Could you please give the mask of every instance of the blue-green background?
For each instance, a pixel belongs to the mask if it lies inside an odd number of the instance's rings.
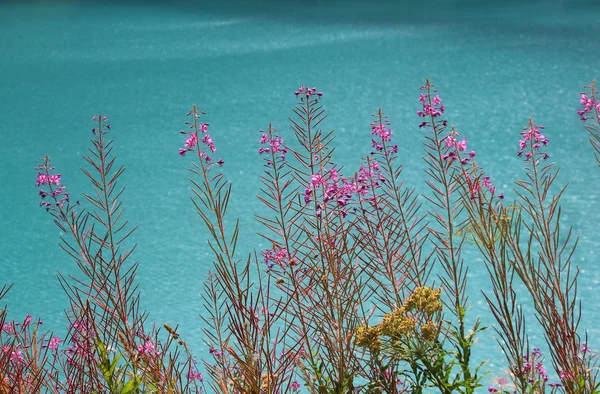
[[[261,209],[256,197],[262,163],[257,154],[258,130],[272,122],[289,141],[291,137],[287,119],[295,102],[292,92],[304,83],[324,91],[323,103],[329,115],[324,128],[337,130],[336,159],[353,171],[370,148],[370,116],[381,106],[390,117],[408,185],[426,192],[421,149],[422,135],[415,113],[420,86],[428,77],[434,82],[446,104],[448,120],[465,136],[499,189],[512,196],[513,182],[524,174],[522,162],[516,156],[519,133],[531,117],[546,128],[550,155],[563,168],[557,182],[570,184],[564,198],[563,225],[572,225],[580,241],[575,260],[581,269],[579,292],[583,307],[582,328],[590,329],[591,345],[600,344],[598,297],[600,270],[597,265],[600,175],[585,133],[576,113],[581,87],[600,75],[600,7],[588,1],[381,1],[304,1],[125,2],[101,3],[74,1],[0,2],[0,262],[0,283],[16,283],[6,299],[12,319],[22,319],[27,313],[43,319],[46,327],[64,333],[66,300],[56,278],[57,271],[67,274],[76,272],[75,264],[57,247],[60,232],[40,207],[33,168],[44,154],[50,155],[72,196],[91,189],[78,169],[82,165],[95,112],[109,116],[119,162],[126,166],[126,218],[140,227],[135,236],[143,306],[151,312],[150,320],[178,324],[197,355],[207,354],[201,339],[201,285],[212,262],[203,227],[189,200],[188,161],[176,154],[183,141],[179,131],[193,102],[206,112],[219,157],[226,159],[225,173],[235,186],[230,218],[241,218],[241,249],[263,248],[252,215]],[[488,280],[480,258],[469,254],[472,310],[489,325],[494,322],[480,295]],[[491,330],[484,335],[475,355],[478,360],[490,359],[493,375],[502,374],[503,357]],[[542,333],[532,319],[531,345],[543,345]]]

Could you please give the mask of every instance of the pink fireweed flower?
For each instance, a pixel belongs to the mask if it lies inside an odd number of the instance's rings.
[[[276,153],[282,152],[286,153],[287,152],[287,148],[283,146],[283,141],[281,137],[277,136],[272,139],[270,143],[271,152]]]
[[[277,249],[267,250],[260,253],[264,256],[264,261],[270,271],[275,265],[280,267],[285,268],[290,260],[290,258],[287,249],[280,248],[282,249]]]
[[[47,211],[63,207],[65,203],[69,203],[70,201],[69,194],[65,192],[65,185],[55,188],[52,186],[59,186],[61,182],[61,175],[52,173],[54,171],[55,167],[50,164],[50,160],[48,156],[43,159],[42,163],[35,167],[38,172],[36,179],[36,186],[41,188],[38,193],[42,200],[43,200],[49,195],[55,202],[46,201],[40,201],[40,207],[45,207]]]
[[[442,103],[442,100],[439,95],[431,96],[431,92],[436,92],[431,88],[434,86],[427,81],[425,86],[421,86],[421,90],[428,91],[425,93],[420,93],[418,101],[422,104],[422,109],[416,112],[420,118],[424,118],[426,119],[419,124],[419,128],[428,126],[432,126],[431,122],[436,118],[440,117],[445,111],[445,107]],[[447,127],[447,120],[441,120],[436,124],[441,124],[442,127]]]
[[[145,341],[144,343],[139,345],[137,349],[140,354],[147,356],[152,356],[157,355],[160,353],[156,350],[155,346],[152,341]]]
[[[3,332],[7,333],[9,335],[15,335],[14,322],[13,324],[9,323],[5,323],[2,325],[2,329],[0,331]]]
[[[187,139],[185,140],[184,147],[188,150],[190,150],[196,147],[198,143],[198,137],[195,133],[191,133]]]
[[[274,134],[277,133],[277,129],[270,127],[271,137],[265,131],[261,131],[261,137],[259,143],[262,145],[268,145],[268,147],[259,147],[259,154],[261,155],[264,153],[281,154],[280,157],[281,159],[285,159],[285,155],[288,151],[288,149],[285,145],[281,136]],[[273,164],[270,159],[267,159],[269,165]]]
[[[38,173],[37,177],[36,186],[41,186],[47,184],[60,185],[61,178],[61,174],[50,174]]]
[[[25,362],[23,356],[22,351],[20,350],[14,350],[13,352],[12,350],[10,357],[10,361],[16,364],[22,364]]]
[[[218,350],[213,347],[212,346],[209,350],[209,354],[211,354],[216,358],[220,358],[223,354],[223,352]]]
[[[452,148],[456,146],[456,139],[452,136],[447,136],[445,140],[445,146],[448,148]]]
[[[48,344],[47,347],[52,350],[57,350],[60,343],[62,342],[60,338],[58,337],[54,337],[50,339]]]
[[[323,185],[327,183],[327,182],[325,178],[320,174],[315,174],[311,175],[311,186],[316,187],[314,186]]]
[[[305,188],[304,198],[304,202],[307,204],[309,203],[311,199],[311,195],[313,191],[311,188]]]
[[[595,90],[595,86],[593,85],[588,88],[590,88],[592,97],[587,97],[586,93],[582,93],[581,96],[580,103],[582,107],[576,112],[580,117],[581,121],[584,122],[591,118],[585,115],[591,115],[596,118],[599,123],[600,121],[600,102],[597,102],[595,97],[598,92]]]
[[[292,390],[297,391],[299,390],[301,386],[299,382],[297,380],[293,382],[292,382],[290,387]]]
[[[466,139],[464,139],[456,143],[456,149],[459,151],[466,151],[467,147],[467,144]]]
[[[187,116],[194,115],[194,122],[189,121],[185,122],[192,131],[188,132],[180,131],[181,134],[185,134],[187,136],[184,143],[184,147],[178,149],[179,155],[184,156],[188,151],[197,150],[199,159],[203,159],[207,162],[212,162],[211,158],[207,156],[207,152],[216,152],[216,147],[212,138],[208,133],[208,128],[209,124],[196,122],[198,121],[195,120],[200,118],[200,114],[204,115],[206,113],[197,111],[196,105],[194,105],[192,109],[187,113]],[[201,140],[199,136],[200,132],[203,135]],[[200,141],[204,145],[204,149],[200,145]]]
[[[373,124],[375,123],[371,124],[372,130],[372,135],[379,136],[382,142],[387,142],[391,141],[392,130],[391,129],[387,129],[385,124]]]
[[[566,371],[559,371],[559,377],[561,381],[569,380],[573,380],[575,376],[574,375],[573,373]]]
[[[493,186],[490,180],[489,176],[484,176],[481,182],[481,184],[482,186],[488,188],[488,189]]]
[[[303,85],[296,91],[294,91],[294,95],[299,98],[303,101],[305,97],[307,99],[312,97],[313,96],[317,96],[313,99],[317,100],[324,94],[315,88],[308,88]]]
[[[519,142],[519,147],[520,149],[517,155],[522,156],[524,152],[526,160],[530,160],[533,155],[533,152],[540,149],[542,145],[546,146],[549,141],[543,134],[541,134],[540,130],[544,129],[544,126],[535,126],[531,120],[530,123],[527,127],[525,127],[523,132],[521,132],[522,138]],[[541,157],[545,160],[550,157],[545,153],[541,152]],[[528,145],[532,148],[526,152],[525,151]]]
[[[187,378],[190,380],[197,380],[202,383],[204,381],[203,377],[201,373],[194,370],[195,369],[190,369],[190,370],[187,375]]]

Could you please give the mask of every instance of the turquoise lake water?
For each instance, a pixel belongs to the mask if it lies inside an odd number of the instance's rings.
[[[316,87],[325,93],[322,102],[329,115],[324,127],[337,130],[337,161],[354,170],[369,151],[371,115],[380,107],[388,114],[400,149],[407,185],[426,192],[421,149],[422,135],[417,116],[419,87],[429,77],[445,100],[447,117],[463,135],[497,185],[510,199],[514,181],[524,175],[522,162],[517,156],[519,133],[531,117],[546,128],[551,157],[563,168],[557,182],[570,184],[563,200],[563,224],[573,226],[580,242],[574,259],[581,269],[579,289],[583,307],[582,328],[589,328],[590,348],[600,347],[598,240],[600,174],[577,113],[581,88],[600,76],[599,26],[600,6],[581,1],[503,1],[500,6],[478,1],[393,2],[273,1],[250,2],[159,3],[30,2],[0,2],[0,149],[2,193],[0,197],[0,283],[16,283],[7,297],[11,318],[22,319],[27,313],[43,319],[46,327],[64,333],[66,300],[55,273],[74,273],[77,267],[58,247],[59,231],[38,204],[34,166],[48,153],[72,196],[91,189],[80,172],[95,112],[109,116],[119,162],[126,166],[126,218],[139,227],[135,237],[143,306],[151,312],[150,321],[180,325],[180,330],[198,356],[207,353],[200,336],[201,285],[212,262],[203,225],[189,201],[188,162],[176,153],[184,141],[179,133],[193,102],[206,112],[219,157],[226,159],[224,171],[235,187],[229,218],[241,218],[242,250],[263,249],[252,215],[261,209],[256,197],[262,163],[257,154],[258,132],[271,122],[290,140],[288,117],[295,102],[293,91],[303,84]],[[479,290],[486,288],[487,274],[478,255],[468,253],[472,314],[482,316],[485,325],[494,324]],[[481,339],[475,355],[478,360],[490,359],[491,377],[503,372],[503,356],[491,329]],[[532,346],[543,346],[543,335],[533,320],[530,329]]]

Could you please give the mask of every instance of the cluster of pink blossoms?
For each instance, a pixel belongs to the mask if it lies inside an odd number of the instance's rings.
[[[384,149],[384,144],[387,142],[391,142],[392,130],[387,128],[385,124],[377,123],[371,123],[371,134],[380,138],[376,139],[372,139],[372,147],[377,151],[382,152]],[[394,144],[390,150],[385,152],[386,157],[391,153],[398,153],[398,144]]]
[[[419,100],[422,104],[422,110],[417,111],[417,116],[424,118],[429,118],[427,117],[435,118],[439,117],[444,113],[445,109],[444,105],[442,103],[442,99],[437,95],[432,98],[428,94],[420,93]],[[430,122],[424,121],[418,125],[421,128],[429,125]],[[442,121],[444,127],[448,126],[447,125],[447,120]]]
[[[61,175],[59,174],[50,174],[38,173],[36,182],[36,186],[40,186],[48,184],[59,185],[60,185]]]
[[[12,325],[16,323],[4,323],[1,328],[0,331],[3,332],[7,333],[9,335],[15,335],[16,331],[15,333],[14,325]]]
[[[303,85],[297,90],[294,93],[297,98],[298,96],[303,97],[309,98],[314,95],[318,96],[316,97],[320,97],[324,94],[321,92],[317,92],[317,89],[313,87],[314,88],[308,88]]]
[[[187,375],[186,375],[189,380],[196,380],[200,382],[200,383],[204,382],[204,379],[201,373],[197,371],[193,368],[191,368]]]
[[[463,152],[467,150],[467,142],[466,138],[458,141],[453,134],[447,136],[444,140],[444,144],[447,149],[448,147],[449,152],[441,157],[445,160],[450,161],[460,160],[461,164],[464,165],[468,164],[472,158],[476,157],[476,151],[470,151],[467,157],[460,158],[459,152]]]
[[[212,346],[209,350],[209,354],[213,355],[216,358],[221,358],[219,357],[223,356],[223,352],[218,350],[213,347]]]
[[[264,261],[267,266],[268,270],[270,270],[276,265],[280,267],[285,268],[289,261],[290,261],[290,257],[287,249],[282,248],[276,249],[267,250],[260,253],[264,256]]]
[[[71,342],[66,351],[67,355],[67,364],[73,365],[76,363],[75,359],[86,359],[92,355],[95,348],[93,340],[95,336],[95,330],[84,321],[75,321],[72,325],[73,333],[71,336]]]
[[[529,375],[528,380],[529,383],[535,383],[536,379],[536,374],[538,375],[537,377],[545,382],[548,381],[547,370],[544,368],[543,363],[540,359],[542,355],[538,348],[534,348],[531,355],[524,355],[523,358],[525,362],[523,370],[520,372],[524,375]]]
[[[599,123],[600,121],[600,102],[596,102],[595,97],[588,97],[584,92],[581,95],[580,103],[583,107],[576,112],[580,117],[581,121],[584,122],[591,118],[585,115],[591,115],[596,118]]]
[[[535,348],[530,355],[524,355],[523,357],[524,361],[523,370],[519,372],[527,379],[527,383],[536,387],[543,386],[549,379],[541,357],[542,355],[539,349]],[[502,388],[504,386],[509,386],[510,382],[505,378],[498,378],[496,382],[501,388],[498,388],[493,386],[488,387],[488,392],[493,393],[505,392]],[[552,388],[561,387],[560,383],[555,382],[547,384]],[[563,379],[561,375],[561,380]]]
[[[13,363],[19,365],[21,365],[25,363],[25,362],[22,351],[18,347],[15,349],[11,350],[11,348],[5,345],[2,349],[3,349],[4,354],[10,352],[9,360]]]
[[[60,186],[61,174],[53,174],[49,172],[55,170],[50,164],[49,158],[47,156],[42,163],[35,168],[38,172],[35,185],[40,188],[38,193],[42,200],[40,203],[40,207],[45,207],[47,211],[48,211],[57,207],[63,208],[64,204],[70,202],[69,194],[65,192],[65,186]],[[45,200],[49,196],[54,200],[53,202]],[[59,187],[53,189],[53,186],[59,186]]]
[[[47,347],[52,350],[58,350],[58,347],[62,341],[59,337],[52,337],[49,341]]]
[[[385,178],[381,174],[377,160],[372,160],[368,167],[361,165],[355,181],[341,177],[336,169],[331,169],[323,174],[315,174],[311,176],[310,187],[305,189],[304,198],[305,203],[310,202],[313,198],[315,190],[318,188],[324,189],[322,204],[326,204],[331,201],[335,201],[336,205],[342,208],[341,213],[343,217],[347,216],[348,210],[343,208],[348,205],[355,194],[360,198],[368,194],[372,188],[379,188],[381,183],[385,182]],[[317,217],[320,217],[322,212],[322,206],[320,202],[317,211]]]
[[[271,153],[275,155],[277,154],[281,154],[280,157],[281,159],[285,159],[285,155],[288,151],[288,149],[285,145],[281,136],[277,135],[271,137],[266,133],[263,132],[260,139],[260,144],[269,146],[259,148],[259,155]],[[272,129],[272,133],[276,133],[277,131],[276,129]]]
[[[443,140],[444,145],[447,150],[445,154],[442,155],[442,159],[450,162],[455,161],[459,161],[462,166],[466,166],[476,155],[476,151],[471,151],[461,157],[461,152],[467,152],[467,139],[465,138],[459,140],[456,138],[459,134],[452,130]],[[482,187],[488,190],[493,195],[495,194],[496,190],[488,175],[483,177],[478,181],[474,181],[468,173],[466,176],[466,180],[469,186],[470,194],[470,199],[476,199]],[[504,199],[504,193],[500,193],[497,198]],[[435,102],[442,102],[438,98],[436,101],[437,96],[432,100]],[[421,94],[420,100],[427,96]]]
[[[188,135],[184,143],[184,148],[179,148],[179,153],[182,157],[189,151],[194,150],[198,145],[199,141],[199,137],[198,130],[193,130],[195,131],[187,132],[181,131],[182,134]],[[202,139],[202,143],[208,147],[211,152],[215,152],[216,148],[214,143],[212,139],[208,133],[208,124],[201,123],[198,128],[201,132],[203,136]],[[190,124],[190,128],[194,128],[194,124]],[[195,115],[198,117],[200,115]]]
[[[212,153],[216,152],[216,147],[214,142],[208,131],[208,124],[202,123],[197,124],[197,129],[195,128],[195,124],[192,122],[186,122],[193,131],[188,132],[180,131],[181,134],[188,135],[184,142],[184,147],[179,149],[179,153],[182,157],[188,152],[196,149],[200,142],[205,146],[205,149],[198,149],[198,154],[199,158],[203,159],[207,162],[212,162],[212,159],[205,150]],[[193,115],[197,120],[201,116],[193,111],[187,112],[187,116]],[[222,158],[217,161],[217,164],[221,165],[225,164]],[[202,135],[202,138],[199,137],[199,131]]]
[[[542,145],[546,146],[549,141],[542,133],[541,135],[540,129],[544,129],[544,126],[536,126],[531,123],[530,125],[524,128],[524,132],[521,133],[523,138],[519,141],[519,146],[520,150],[517,154],[520,158],[525,152],[525,159],[529,160],[533,157],[533,152],[540,149]],[[549,158],[548,154],[542,152],[542,158],[545,160]],[[531,150],[525,151],[527,146],[531,146]]]
[[[149,340],[145,340],[142,344],[138,345],[137,349],[140,354],[144,356],[154,356],[159,355],[159,353],[156,348],[153,342]]]

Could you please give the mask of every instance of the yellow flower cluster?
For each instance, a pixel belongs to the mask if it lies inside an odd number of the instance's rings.
[[[406,315],[406,310],[403,306],[390,313],[385,315],[383,320],[380,324],[381,330],[381,334],[383,335],[392,337],[409,336],[413,334],[415,330],[415,321]]]
[[[381,336],[385,336],[393,338],[408,337],[414,337],[417,333],[416,320],[407,314],[414,311],[423,312],[430,316],[443,308],[440,299],[441,289],[436,290],[429,287],[422,286],[415,289],[406,301],[404,306],[393,311],[385,315],[382,322],[374,326],[361,326],[356,329],[354,343],[357,346],[367,348],[373,351],[380,349],[381,345]],[[438,325],[429,318],[426,323],[422,324],[420,328],[420,333],[423,340],[432,341],[437,338],[439,331]]]
[[[421,326],[421,334],[422,338],[426,341],[433,341],[437,339],[438,333],[438,327],[433,321],[429,320]]]
[[[441,288],[436,290],[429,287],[423,286],[416,288],[406,301],[404,307],[408,311],[422,311],[430,315],[442,309],[442,304],[439,300],[441,292]]]
[[[381,340],[379,339],[380,331],[379,325],[370,327],[368,326],[361,326],[356,329],[354,343],[356,346],[363,347],[370,349],[371,351],[375,351],[379,349],[381,345]]]

